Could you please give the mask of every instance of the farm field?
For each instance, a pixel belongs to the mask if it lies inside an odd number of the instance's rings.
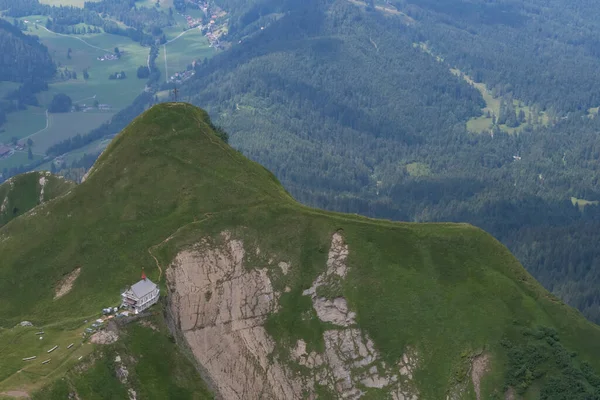
[[[136,1],[136,7],[155,8],[156,1],[150,0],[138,0],[140,1]],[[161,3],[165,3],[159,1],[159,5]],[[161,8],[163,5],[161,4]]]
[[[35,153],[44,154],[47,149],[54,144],[63,140],[80,134],[84,134],[91,130],[96,128],[108,120],[114,115],[113,113],[93,112],[86,113],[80,112],[72,113],[49,114],[49,124],[47,129],[31,136],[34,143],[33,150]]]
[[[2,127],[2,131],[0,134],[0,143],[9,143],[13,137],[20,139],[43,129],[46,125],[46,118],[45,109],[37,107],[28,107],[28,109],[7,114],[7,122]]]
[[[48,47],[51,56],[60,68],[66,68],[77,73],[77,80],[71,80],[70,83],[86,83],[89,87],[89,93],[94,90],[91,86],[101,85],[106,88],[106,92],[114,94],[114,98],[121,98],[122,94],[114,91],[114,87],[123,87],[123,85],[138,88],[131,100],[144,89],[145,80],[136,78],[137,68],[141,65],[147,65],[149,52],[149,48],[141,46],[129,38],[105,33],[80,35],[61,35],[49,31],[40,25],[36,28],[30,25],[29,32],[39,36],[42,43]],[[100,61],[97,57],[102,57],[108,54],[113,54],[116,47],[122,54],[121,59]],[[123,71],[128,75],[128,79],[109,81],[108,76],[113,73]],[[83,72],[86,68],[90,76],[87,82],[83,79]],[[70,59],[67,49],[71,49]]]
[[[97,2],[101,0],[40,0],[40,4],[45,4],[53,6],[69,6],[83,8],[86,1],[91,2]]]
[[[183,71],[195,60],[201,61],[205,58],[211,57],[215,54],[215,50],[209,46],[209,42],[199,29],[195,28],[185,32],[182,36],[163,46],[162,50],[163,52],[162,57],[164,62],[165,56],[164,52],[166,51],[166,70],[168,74],[165,78],[171,77],[174,73]],[[157,61],[158,65],[161,57]]]
[[[59,68],[77,72],[77,79],[53,82],[49,86],[49,90],[37,95],[41,107],[30,107],[26,110],[10,113],[0,133],[0,143],[9,143],[13,137],[20,139],[31,136],[34,141],[33,152],[39,155],[43,154],[54,143],[79,134],[85,134],[111,118],[114,113],[126,107],[144,90],[145,81],[136,77],[137,66],[147,64],[149,49],[142,47],[128,38],[109,34],[79,35],[59,35],[46,30],[43,26],[46,17],[36,16],[29,16],[29,21],[41,21],[37,24],[29,23],[29,33],[39,36],[42,43],[46,45]],[[107,104],[111,107],[111,112],[102,112],[55,114],[50,114],[47,129],[45,112],[54,95],[64,93],[71,97],[74,103],[81,105],[91,105],[96,101],[100,104]],[[0,168],[8,168],[30,163],[26,155],[16,154],[0,161]],[[97,58],[113,52],[116,46],[124,53],[120,59],[100,62]],[[124,71],[129,78],[122,80],[108,80],[109,74]],[[17,85],[1,83],[0,94],[14,89]],[[89,80],[83,80],[83,69],[89,70]],[[72,50],[69,58],[66,54],[69,48]]]
[[[3,171],[5,169],[17,168],[21,166],[25,166],[33,161],[41,160],[44,156],[37,154],[33,154],[33,160],[29,160],[27,151],[15,151],[15,153],[9,157],[5,158],[0,158],[0,171]]]
[[[50,146],[60,141],[78,134],[85,134],[107,121],[118,111],[128,106],[145,88],[146,79],[138,79],[136,75],[138,66],[147,65],[150,48],[141,46],[127,37],[104,33],[77,35],[67,35],[55,33],[45,28],[47,16],[31,15],[20,19],[27,22],[28,33],[39,37],[58,66],[57,80],[49,84],[49,90],[37,94],[40,106],[9,114],[7,122],[0,131],[0,143],[10,143],[14,137],[21,139],[31,137],[34,142],[32,149],[37,158],[42,157]],[[165,81],[177,72],[182,72],[195,60],[201,60],[213,56],[217,51],[210,47],[208,39],[197,29],[186,31],[187,23],[183,16],[175,13],[176,25],[163,29],[170,42],[161,47],[156,63],[161,73],[161,80]],[[108,105],[110,112],[51,114],[46,122],[46,110],[55,95],[61,93],[68,95],[75,105],[92,107],[95,103]],[[0,166],[8,168],[28,163],[27,157],[16,153],[11,157],[0,160]],[[45,0],[46,4],[83,7],[83,0]],[[85,153],[98,152],[96,148],[85,148],[68,156],[69,162],[80,157]],[[0,94],[5,94],[16,88],[16,84],[0,82]],[[60,74],[68,71],[77,73],[77,79],[61,80]],[[128,78],[120,80],[110,80],[109,75],[124,71]],[[105,59],[107,54],[114,54],[117,47],[122,57],[114,60]],[[166,10],[172,6],[172,0],[161,0],[161,9]],[[143,0],[138,6],[155,6],[155,0]],[[203,15],[201,10],[189,10],[188,14],[195,18]],[[88,79],[84,79],[84,70],[88,72]]]

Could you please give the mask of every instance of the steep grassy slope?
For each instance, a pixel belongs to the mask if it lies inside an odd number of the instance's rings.
[[[545,291],[501,244],[484,232],[469,225],[395,223],[315,210],[297,204],[266,169],[237,153],[217,137],[205,112],[186,104],[162,104],[147,111],[115,138],[91,171],[86,181],[71,191],[0,228],[0,326],[8,328],[26,319],[39,326],[64,321],[63,334],[82,328],[79,322],[118,300],[120,289],[138,278],[142,266],[153,280],[160,281],[169,299],[168,313],[178,331],[178,342],[190,352],[225,398],[240,384],[245,398],[295,398],[312,392],[322,398],[337,398],[336,392],[353,392],[352,398],[424,398],[503,398],[506,389],[536,397],[536,393],[560,393],[574,400],[599,389],[596,373],[600,368],[600,330]],[[84,398],[116,398],[122,393],[113,371],[116,350],[139,361],[134,380],[137,388],[155,381],[158,392],[172,398],[181,398],[165,388],[177,381],[175,371],[161,368],[151,342],[164,343],[164,327],[151,334],[134,325],[126,329],[117,343],[94,352],[97,361],[91,369],[71,368],[67,374],[68,388],[60,382],[46,389],[55,398],[76,391]],[[24,345],[1,370],[0,391],[37,386],[22,377],[17,388],[5,385],[23,366],[20,359],[33,348]],[[170,361],[186,370],[176,387],[189,394],[199,377],[190,371],[188,361]],[[82,268],[70,292],[54,300],[56,285],[74,268]],[[343,350],[346,338],[369,354],[360,354],[360,366],[344,358],[354,350]],[[6,336],[22,327],[0,330],[0,356],[12,346]],[[49,380],[65,375],[63,370],[46,370],[40,375]],[[307,356],[323,360],[319,366],[307,364]],[[106,387],[106,395],[91,395],[95,387]],[[338,371],[348,371],[347,381],[338,379]],[[343,310],[346,322],[336,318]],[[153,398],[148,392],[138,398]]]
[[[0,198],[2,202],[0,208],[0,225],[4,225],[14,218],[27,212],[38,205],[44,202],[49,201],[65,193],[76,185],[75,183],[68,181],[63,178],[51,175],[44,172],[33,172],[17,176],[0,185]]]

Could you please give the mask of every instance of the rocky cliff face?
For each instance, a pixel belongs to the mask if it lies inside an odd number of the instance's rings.
[[[274,260],[263,268],[249,269],[244,266],[245,247],[243,242],[231,237],[230,233],[223,231],[220,242],[207,238],[191,248],[178,254],[167,272],[170,295],[170,308],[178,326],[197,360],[207,372],[219,393],[224,399],[288,399],[317,398],[317,390],[325,390],[347,399],[360,399],[368,388],[376,388],[387,392],[390,398],[397,400],[418,399],[418,392],[413,382],[413,373],[419,363],[418,353],[409,349],[397,365],[387,365],[381,358],[371,339],[356,323],[354,314],[343,297],[327,298],[318,294],[322,288],[340,283],[345,277],[348,269],[346,259],[350,251],[340,233],[333,233],[325,270],[302,295],[310,297],[319,319],[330,327],[323,334],[325,352],[307,351],[307,344],[301,339],[289,353],[289,359],[281,360],[275,351],[276,341],[268,333],[264,326],[269,315],[278,311],[280,293],[274,290],[271,281],[272,273],[287,274],[292,267],[287,262]]]

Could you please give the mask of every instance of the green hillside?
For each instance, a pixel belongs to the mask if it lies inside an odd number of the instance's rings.
[[[338,398],[340,392],[354,390],[354,398],[411,398],[502,399],[506,393],[527,398],[590,398],[600,390],[600,329],[543,289],[522,267],[504,246],[481,230],[465,224],[425,224],[397,223],[306,208],[292,199],[270,172],[231,148],[218,137],[206,113],[188,104],[165,103],[147,110],[114,139],[79,187],[0,228],[0,359],[0,393],[15,390],[34,392],[49,384],[38,398],[60,398],[76,392],[81,398],[121,398],[129,387],[142,398],[207,398],[198,373],[190,366],[197,362],[203,375],[228,398],[229,389],[242,384],[246,398],[297,398],[312,393],[321,398]],[[105,306],[118,303],[120,290],[138,279],[141,269],[162,286],[163,300],[151,319],[122,328],[118,342],[103,346],[77,342],[72,355],[60,347],[56,354],[63,361],[42,367],[20,360],[46,349],[32,335],[39,327],[53,334],[56,342],[68,343],[81,334],[84,320],[93,320]],[[342,358],[336,368],[330,338],[346,336],[370,352],[360,365]],[[239,358],[249,374],[239,376],[240,366],[208,345],[212,340],[240,347]],[[346,304],[348,324],[324,318],[317,304]],[[225,304],[233,320],[217,318],[214,324],[199,323],[217,304]],[[318,368],[299,361],[295,348],[305,344],[307,353],[326,360]],[[115,378],[116,354],[134,371],[126,384]],[[57,298],[57,286],[77,268],[81,268],[69,292]],[[165,327],[162,310],[177,330],[172,337]],[[291,397],[276,394],[285,387],[302,389]],[[256,324],[239,330],[230,326],[250,320]],[[171,354],[168,368],[162,366],[161,354]],[[23,320],[31,321],[36,328],[15,327]],[[377,383],[361,377],[366,374],[380,374]],[[338,370],[348,371],[348,381],[338,380]],[[216,270],[224,271],[221,279],[210,280]],[[198,310],[185,308],[197,302]]]
[[[29,211],[33,208],[40,204],[51,200],[62,195],[75,186],[75,183],[45,172],[31,172],[11,178],[0,186],[0,198],[2,202],[0,208],[0,226],[5,224],[16,217]]]

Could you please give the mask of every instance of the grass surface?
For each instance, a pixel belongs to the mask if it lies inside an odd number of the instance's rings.
[[[209,46],[209,42],[199,29],[191,29],[183,35],[165,46],[161,49],[164,52],[166,46],[168,71],[170,77],[176,72],[185,71],[187,66],[191,64],[193,60],[201,61],[205,58],[209,58],[215,54],[215,50]],[[162,58],[164,63],[164,55],[163,53]],[[156,63],[160,62],[158,58]]]
[[[415,177],[423,177],[431,175],[431,171],[429,165],[424,163],[414,162],[415,163],[410,163],[405,166],[407,172],[410,176]]]
[[[0,172],[5,168],[9,169],[27,165],[34,161],[42,159],[43,157],[42,155],[36,154],[33,155],[33,159],[29,159],[27,151],[15,151],[13,155],[0,159]]]
[[[38,35],[42,43],[47,46],[52,57],[61,69],[67,68],[78,73],[78,80],[57,81],[49,85],[49,90],[37,95],[41,107],[30,107],[26,110],[9,114],[7,123],[2,127],[4,131],[0,133],[0,143],[9,143],[12,137],[23,138],[31,136],[34,141],[33,150],[37,158],[44,154],[47,148],[60,141],[78,134],[86,134],[111,118],[114,113],[128,106],[144,90],[145,80],[137,79],[136,74],[138,66],[147,64],[149,49],[125,37],[107,34],[73,35],[61,35],[50,32],[43,27],[46,20],[43,16],[22,17],[31,21],[41,20],[39,24],[28,23],[28,33]],[[47,129],[45,112],[54,95],[64,93],[70,96],[75,104],[92,106],[95,101],[112,106],[110,113],[100,112],[54,114],[50,115]],[[12,157],[0,160],[0,168],[17,167],[30,161],[17,153]],[[113,61],[100,61],[96,58],[108,52],[112,53],[116,46],[124,53],[121,59]],[[124,70],[128,77],[124,80],[109,80],[108,75]],[[6,92],[15,86],[1,83],[0,92]],[[89,80],[83,80],[83,69],[89,70]],[[67,51],[70,47],[72,56],[67,58]]]
[[[28,136],[45,128],[46,124],[46,114],[44,108],[34,107],[28,107],[28,109],[7,114],[7,122],[2,127],[3,131],[0,135],[0,142],[5,143],[10,143],[13,136],[19,139]]]
[[[58,177],[37,172],[32,172],[19,175],[0,185],[0,201],[2,205],[0,208],[0,226],[4,225],[13,219],[27,212],[40,204],[40,196],[44,202],[49,201],[65,193],[74,187],[74,183],[70,182]],[[45,180],[43,196],[40,180],[43,176]]]
[[[101,0],[40,0],[41,5],[42,4],[46,4],[54,6],[69,6],[83,8],[85,2],[97,2]]]
[[[576,205],[582,210],[588,205],[596,205],[600,204],[600,202],[598,201],[591,201],[583,199],[579,199],[575,197],[571,197],[571,201],[574,206]]]
[[[42,43],[47,46],[52,57],[59,67],[75,71],[78,75],[78,79],[50,84],[50,91],[40,94],[40,100],[44,107],[48,105],[53,95],[57,93],[66,93],[76,102],[88,100],[93,96],[101,103],[110,104],[116,110],[126,107],[144,88],[146,80],[141,80],[136,77],[137,68],[141,65],[147,65],[149,48],[141,46],[127,37],[103,33],[97,34],[75,35],[62,35],[50,32],[44,28],[41,22],[36,29],[34,25],[28,25],[29,33],[38,35]],[[124,54],[119,60],[101,61],[97,59],[108,53],[113,53],[115,47],[119,48]],[[129,78],[123,80],[108,80],[109,74],[124,71]],[[87,69],[90,77],[86,82],[83,78],[83,69]],[[66,55],[71,48],[71,59]],[[44,22],[46,17],[40,17]]]
[[[263,254],[291,262],[290,274],[283,276],[275,266],[269,272],[275,289],[281,293],[279,311],[268,318],[267,329],[276,342],[277,355],[285,356],[297,339],[304,338],[310,349],[323,350],[322,331],[331,328],[318,320],[308,297],[301,294],[325,269],[332,233],[341,231],[349,248],[347,279],[327,293],[328,297],[343,295],[357,315],[357,323],[372,339],[388,365],[395,364],[409,345],[419,353],[419,367],[414,376],[423,398],[442,399],[459,378],[467,376],[469,358],[484,350],[492,357],[491,372],[484,377],[482,399],[500,391],[511,369],[507,347],[501,344],[509,338],[516,347],[528,345],[521,331],[541,325],[555,328],[563,345],[598,370],[600,366],[600,329],[551,295],[530,276],[504,246],[483,231],[465,224],[422,224],[396,223],[310,209],[295,202],[268,171],[229,147],[211,131],[207,114],[189,105],[165,103],[148,110],[113,140],[91,171],[87,180],[64,196],[36,209],[36,215],[23,215],[0,229],[0,254],[4,254],[0,274],[0,325],[9,328],[25,318],[40,325],[92,315],[106,305],[118,302],[121,288],[137,279],[142,266],[154,281],[179,251],[207,236],[216,237],[226,229],[246,244],[246,267],[265,267],[266,261],[255,255],[258,246]],[[133,330],[130,334],[140,338],[126,343],[124,351],[137,352],[155,361],[136,367],[136,376],[155,392],[164,394],[174,378],[158,360],[168,352],[151,348],[151,332]],[[67,381],[83,393],[92,393],[100,387],[121,390],[109,373],[114,367],[109,350],[85,377],[70,376]],[[53,301],[54,285],[79,264],[81,273],[69,295]],[[19,364],[13,362],[4,374],[10,378],[18,372]],[[548,382],[548,376],[539,376],[537,382],[543,388]],[[59,382],[53,389],[59,394],[64,388]],[[372,391],[371,398],[380,398],[383,392]],[[147,252],[151,247],[159,265]],[[105,395],[119,398],[121,391]]]
[[[0,355],[3,361],[0,366],[0,393],[5,389],[16,388],[29,392],[41,388],[47,383],[63,374],[76,363],[79,357],[88,354],[93,350],[93,346],[82,343],[82,335],[83,327],[76,329],[65,329],[58,326],[23,327],[18,326],[0,331]],[[37,356],[35,360],[25,361],[21,359],[33,356]],[[59,347],[51,353],[46,352],[58,344]],[[39,331],[44,331],[44,335],[35,335]],[[42,361],[51,360],[48,364],[42,364]],[[66,349],[71,343],[75,344],[70,349]],[[83,321],[78,321],[81,326]]]
[[[128,389],[134,389],[138,398],[159,400],[166,399],[197,400],[213,398],[192,364],[179,350],[172,340],[161,318],[145,319],[146,326],[134,323],[120,330],[120,340],[114,344],[97,348],[96,352],[79,362],[79,367],[69,371],[63,379],[57,381],[34,394],[33,399],[46,400],[62,400],[75,390],[82,399],[128,399]],[[128,373],[127,380],[124,384],[116,376],[116,369],[124,366]],[[91,349],[92,345],[83,345]],[[116,361],[118,356],[122,361]]]
[[[44,154],[48,147],[67,138],[72,137],[78,134],[82,135],[99,126],[110,119],[115,114],[106,112],[89,112],[87,113],[80,112],[66,113],[49,114],[49,128],[30,137],[34,141],[33,148],[33,152]]]

